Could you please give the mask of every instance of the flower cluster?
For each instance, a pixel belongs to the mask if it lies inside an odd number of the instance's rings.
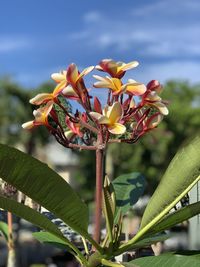
[[[42,125],[46,126],[50,133],[54,135],[58,142],[67,147],[81,147],[87,149],[93,149],[98,142],[98,136],[101,136],[101,145],[111,142],[121,142],[134,143],[147,132],[155,128],[161,121],[164,115],[168,115],[168,110],[164,102],[158,94],[162,91],[162,87],[158,81],[152,80],[146,85],[131,79],[124,83],[122,79],[127,70],[137,67],[139,62],[133,61],[129,63],[117,62],[111,59],[104,59],[96,66],[91,66],[80,72],[75,64],[70,64],[67,70],[52,74],[52,78],[57,84],[52,93],[40,93],[30,100],[30,103],[40,107],[33,112],[34,120],[25,123],[21,126],[26,129],[31,129],[37,126]],[[96,88],[107,88],[106,100],[106,104],[103,106],[99,98],[91,96],[84,82],[84,76],[93,71],[94,69],[109,74],[105,76],[93,75],[96,80],[92,86]],[[83,107],[83,112],[76,110],[73,114],[63,103],[63,102],[72,101],[76,101]],[[64,119],[61,124],[60,113]]]

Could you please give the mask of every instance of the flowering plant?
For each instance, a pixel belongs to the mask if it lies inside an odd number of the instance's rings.
[[[114,257],[129,250],[145,246],[167,238],[167,236],[159,233],[175,224],[199,213],[199,203],[193,207],[188,206],[185,211],[178,211],[171,215],[167,214],[173,207],[191,188],[199,179],[199,163],[197,159],[200,153],[198,146],[200,142],[197,138],[185,150],[193,160],[188,164],[187,158],[184,151],[180,151],[170,165],[162,181],[148,205],[142,219],[140,230],[129,242],[121,241],[121,231],[123,217],[127,211],[127,200],[129,204],[128,208],[135,203],[141,195],[145,184],[143,176],[137,172],[129,175],[122,175],[112,182],[104,174],[104,159],[107,146],[111,143],[119,143],[124,142],[132,144],[144,135],[158,126],[168,111],[166,104],[159,95],[163,89],[158,81],[154,80],[145,85],[130,78],[125,83],[123,79],[127,70],[137,67],[138,62],[134,61],[129,63],[117,62],[110,59],[104,59],[96,67],[91,66],[80,72],[75,64],[70,64],[67,70],[52,74],[52,78],[57,84],[52,93],[41,93],[31,99],[30,103],[38,107],[33,113],[34,119],[23,124],[23,128],[30,130],[41,125],[45,126],[61,145],[71,149],[88,150],[95,151],[96,157],[96,184],[94,232],[92,237],[88,232],[88,209],[84,203],[66,182],[50,169],[38,161],[18,151],[1,145],[1,152],[0,157],[3,163],[0,169],[0,174],[4,180],[17,188],[56,215],[70,227],[81,235],[86,255],[82,253],[76,245],[72,242],[50,221],[43,215],[21,204],[0,197],[0,206],[13,212],[36,224],[47,231],[33,234],[41,241],[64,245],[78,260],[84,266],[126,266],[126,263],[117,263],[113,261]],[[97,80],[93,86],[99,91],[106,89],[106,97],[102,100],[98,97],[93,95],[93,90],[88,89],[83,77],[95,70],[107,73],[105,77],[97,75],[92,76]],[[103,239],[101,234],[102,210],[105,219],[107,232]],[[69,110],[65,100],[74,102],[77,109]],[[8,168],[7,162],[11,158],[13,163],[12,168]],[[178,170],[182,180],[176,181]],[[171,194],[164,193],[172,185]]]

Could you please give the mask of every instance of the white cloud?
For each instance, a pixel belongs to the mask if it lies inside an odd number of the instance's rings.
[[[178,61],[164,62],[148,64],[141,66],[140,65],[140,70],[135,73],[132,70],[130,77],[135,78],[140,81],[146,83],[153,79],[159,80],[161,83],[165,83],[166,81],[174,79],[177,80],[186,80],[193,84],[198,83],[200,83],[199,68],[200,70],[200,62],[195,62],[191,61],[187,60],[189,61]]]
[[[102,16],[101,15],[98,11],[91,11],[87,13],[83,16],[84,21],[88,23],[90,23],[95,22],[100,20]]]
[[[133,16],[142,16],[143,18],[146,16],[154,16],[159,17],[159,14],[162,13],[162,16],[167,17],[165,16],[172,15],[181,15],[179,14],[183,12],[186,13],[193,12],[198,13],[200,10],[200,4],[199,0],[170,0],[166,1],[162,0],[164,1],[160,1],[154,2],[156,1],[149,2],[146,4],[136,8],[133,8],[131,12]]]
[[[31,44],[30,40],[26,38],[20,37],[6,37],[0,36],[0,53],[12,52],[13,51],[21,50],[30,46]]]
[[[197,21],[191,21],[185,22],[184,17],[190,12],[191,17],[195,11],[200,12],[200,3],[195,0],[188,1],[184,0],[176,0],[174,1],[170,0],[168,1],[163,1],[152,4],[153,5],[148,4],[134,10],[125,16],[120,18],[112,16],[107,16],[95,11],[87,13],[83,18],[83,27],[82,31],[76,33],[70,37],[71,39],[75,38],[81,41],[84,46],[100,50],[111,49],[117,52],[126,52],[134,50],[140,55],[156,57],[161,56],[165,58],[176,56],[177,57],[200,56],[200,45],[199,40],[200,32],[200,28]],[[169,16],[163,15],[163,9],[169,12],[173,12],[177,15],[170,21]],[[142,20],[135,17],[142,16]],[[179,12],[180,12],[182,16],[178,16]],[[87,23],[91,21],[93,23]]]

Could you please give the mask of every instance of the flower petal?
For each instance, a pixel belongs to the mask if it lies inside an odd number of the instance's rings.
[[[79,80],[84,76],[91,72],[94,68],[94,66],[92,66],[85,68],[79,75],[78,80]]]
[[[66,77],[67,71],[62,71],[58,73],[53,73],[51,76],[51,78],[55,81],[59,83],[64,80],[66,80]]]
[[[64,80],[60,82],[55,88],[53,92],[53,96],[56,97],[60,94],[65,87],[67,83],[67,82],[68,81]]]
[[[109,125],[108,127],[108,131],[113,134],[121,134],[125,133],[126,129],[127,128],[123,125],[119,123],[114,123],[113,125]]]
[[[71,85],[69,85],[62,90],[62,94],[67,97],[76,97],[77,98],[78,97],[77,93],[76,93]]]
[[[113,124],[117,122],[122,118],[123,114],[123,112],[121,104],[119,102],[115,102],[112,106],[109,106],[107,111],[106,115],[108,118],[110,122],[110,124]]]
[[[164,115],[168,115],[169,113],[169,112],[165,104],[161,102],[156,102],[151,104],[156,107],[160,112],[160,113]]]
[[[156,102],[161,101],[161,97],[159,97],[159,96],[155,91],[151,91],[145,98],[145,100],[149,101],[147,100],[152,101],[158,101]]]
[[[126,92],[127,93],[137,96],[141,95],[145,93],[147,89],[145,85],[141,83],[139,83],[132,79],[129,79],[127,84],[124,85]]]
[[[73,84],[75,84],[79,75],[77,66],[73,63],[71,64],[70,64],[67,70],[67,81],[68,81]]]
[[[25,130],[29,130],[32,129],[34,126],[34,121],[29,121],[27,122],[22,124],[22,128],[27,129]]]
[[[130,62],[126,64],[122,64],[122,66],[118,67],[118,72],[122,70],[122,71],[126,71],[133,68],[137,67],[139,64],[139,62],[135,61],[131,61],[133,62]]]
[[[105,116],[99,113],[95,112],[91,112],[88,114],[90,114],[92,118],[96,119],[99,123],[100,124],[109,124],[110,123],[109,119]]]
[[[100,81],[94,83],[94,87],[97,88],[108,88],[112,85],[110,85],[111,83],[108,77],[102,77],[97,75],[93,75],[94,78]]]
[[[47,102],[53,99],[53,94],[46,93],[42,93],[35,96],[35,97],[29,100],[29,103],[36,105],[39,105]]]

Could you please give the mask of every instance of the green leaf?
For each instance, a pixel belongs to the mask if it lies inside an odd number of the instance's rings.
[[[197,202],[180,209],[168,215],[162,220],[152,228],[151,233],[157,233],[170,228],[184,221],[189,219],[194,216],[200,213],[200,202]]]
[[[54,237],[54,238],[58,243],[58,241],[64,245],[66,244],[68,246],[65,248],[70,248],[70,252],[72,250],[76,253],[78,258],[84,262],[84,258],[80,251],[78,250],[74,244],[73,244],[65,237],[62,234],[55,224],[50,221],[47,217],[32,209],[22,204],[10,199],[6,198],[0,196],[0,207],[11,212],[16,215],[23,218],[28,221],[37,226],[49,232],[46,236],[46,238],[48,237],[49,239]],[[45,238],[41,231],[40,237],[42,235],[44,239]]]
[[[42,243],[46,243],[50,244],[54,246],[57,246],[58,248],[67,249],[70,253],[71,251],[70,247],[69,249],[69,244],[62,239],[49,232],[44,232],[40,231],[42,232],[34,232],[33,235],[36,239]]]
[[[141,174],[137,172],[133,172],[128,174],[122,175],[116,178],[112,183],[113,184],[116,196],[116,204],[117,208],[115,216],[115,218],[118,218],[120,213],[123,215],[127,213],[127,212],[138,200],[142,195],[144,191],[145,187],[145,178]]]
[[[113,232],[112,234],[114,219],[115,208],[116,204],[115,199],[115,194],[113,186],[110,182],[108,177],[106,176],[104,181],[103,192],[103,206],[102,204],[103,211],[106,221],[106,226],[109,238],[109,241],[113,242]]]
[[[0,207],[6,210],[11,212],[16,215],[23,218],[28,221],[37,226],[50,232],[55,234],[55,235],[63,237],[62,233],[60,231],[55,224],[50,221],[47,217],[36,211],[22,204],[10,199],[0,196]]]
[[[184,147],[175,155],[156,190],[150,200],[143,215],[141,225],[141,230],[151,222],[151,227],[152,226],[165,216],[182,197],[197,183],[200,178],[200,138],[196,137],[190,144]]]
[[[133,267],[135,263],[138,267],[165,267],[176,267],[185,266],[199,267],[200,265],[200,253],[199,251],[191,252],[193,251],[189,252],[182,252],[184,253],[178,252],[172,253],[168,253],[158,256],[152,256],[139,258],[128,263],[121,263],[126,267]]]
[[[135,243],[129,248],[129,250],[141,248],[148,246],[151,246],[149,245],[154,244],[158,242],[162,242],[173,236],[172,234],[168,234],[162,233],[164,234],[151,235],[153,236],[146,237]]]
[[[0,222],[0,234],[2,234],[6,240],[7,242],[8,240],[8,233],[9,235],[8,230],[8,225],[6,223],[2,222]]]
[[[183,198],[200,179],[200,137],[196,137],[190,144],[182,148],[175,156],[171,162],[161,181],[149,202],[142,218],[141,227],[138,233],[130,240],[126,244],[122,244],[119,250],[120,254],[125,251],[150,231],[160,220],[164,218],[167,213],[173,208],[175,204]]]
[[[4,180],[18,189],[38,203],[53,213],[67,224],[73,229],[83,235],[88,236],[87,230],[88,224],[88,208],[81,200],[67,182],[45,164],[34,158],[16,149],[0,144],[0,176]]]

